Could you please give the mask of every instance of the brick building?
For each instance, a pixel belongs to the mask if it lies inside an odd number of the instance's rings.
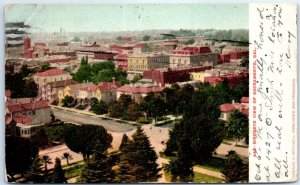
[[[200,66],[208,65],[213,66],[218,62],[218,53],[212,53],[209,47],[193,46],[186,46],[181,49],[177,49],[172,51],[172,54],[170,54],[170,67],[185,66],[189,65]]]
[[[236,87],[238,85],[245,85],[249,84],[249,72],[247,71],[245,71],[238,74],[227,74],[218,76],[214,76],[204,77],[204,81],[205,83],[209,83],[214,86],[226,80],[229,87]]]
[[[143,72],[143,78],[146,79],[150,79],[155,83],[159,84],[159,85],[164,87],[167,84],[172,84],[178,82],[182,82],[189,81],[190,79],[190,73],[193,72],[198,72],[208,70],[212,68],[211,66],[195,67],[190,67],[183,67],[171,68],[167,68],[152,70],[148,70]]]

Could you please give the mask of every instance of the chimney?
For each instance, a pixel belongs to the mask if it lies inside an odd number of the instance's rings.
[[[236,101],[232,100],[232,104],[236,103],[234,102]]]
[[[114,85],[116,84],[115,81],[115,77],[114,78],[113,76],[112,81]]]

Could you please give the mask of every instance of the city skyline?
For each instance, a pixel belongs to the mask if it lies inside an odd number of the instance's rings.
[[[248,4],[101,4],[94,5],[82,4],[41,4],[37,5],[31,4],[15,4],[13,5],[6,5],[5,14],[5,18],[6,22],[16,22],[23,21],[32,27],[28,30],[33,33],[44,32],[58,32],[62,30],[66,32],[93,32],[126,31],[160,30],[169,29],[175,30],[180,29],[248,29]]]

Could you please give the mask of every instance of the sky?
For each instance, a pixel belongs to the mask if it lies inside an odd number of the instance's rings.
[[[23,21],[27,24],[32,26],[31,32],[58,32],[61,28],[67,32],[88,32],[111,31],[136,31],[160,29],[204,29],[208,28],[223,29],[248,29],[248,4],[118,4],[95,4],[91,5],[85,4],[39,4],[35,5],[31,4],[16,4],[12,5],[6,5],[5,12],[5,22],[12,22]]]

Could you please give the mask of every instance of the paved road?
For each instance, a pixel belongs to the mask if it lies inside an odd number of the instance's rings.
[[[99,125],[103,126],[106,130],[113,132],[127,132],[132,130],[136,127],[129,125],[120,123],[110,120],[103,120],[103,119],[91,114],[92,115],[85,114],[85,113],[69,111],[68,110],[58,109],[54,107],[50,107],[53,112],[56,118],[67,122],[72,122],[82,124],[92,124]]]

